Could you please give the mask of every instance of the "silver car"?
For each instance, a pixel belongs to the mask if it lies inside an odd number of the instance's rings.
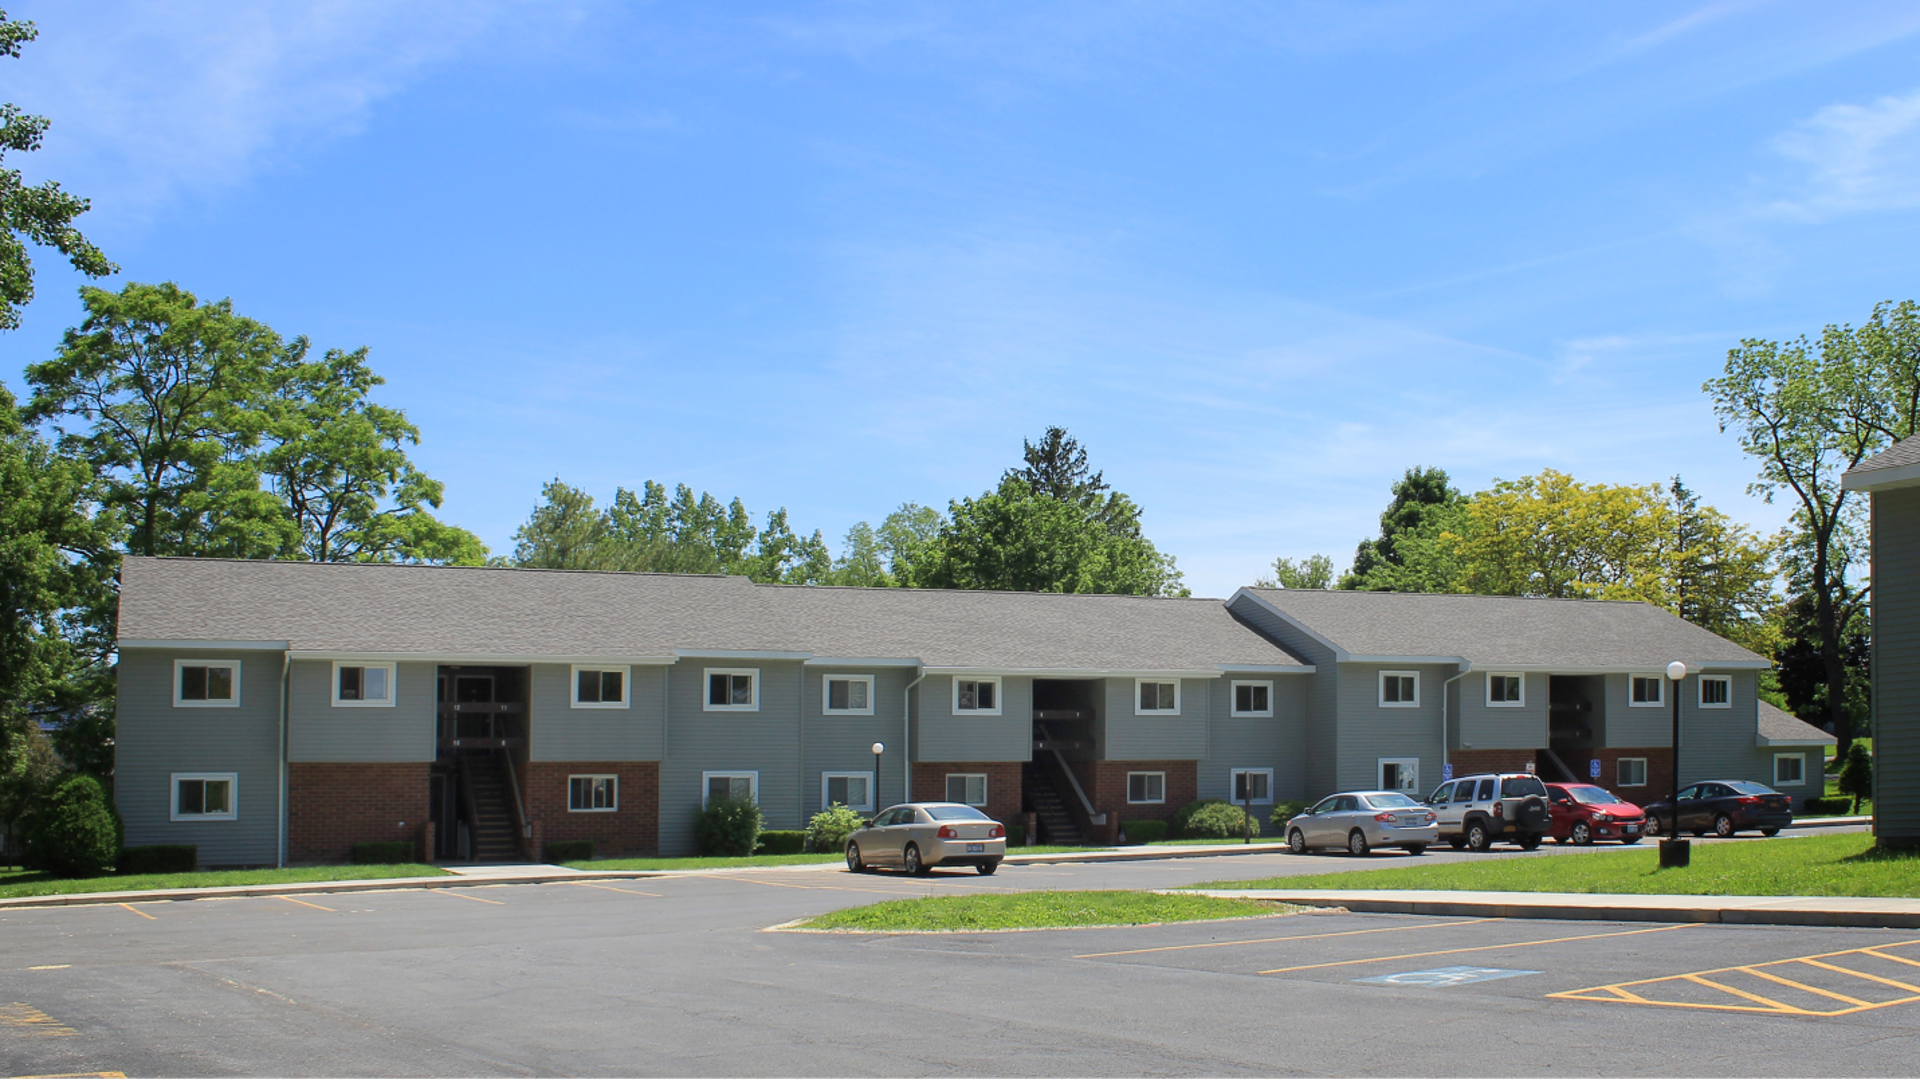
[[[982,875],[994,874],[1005,855],[1005,827],[970,805],[950,803],[911,803],[890,807],[849,836],[845,853],[848,869],[856,874],[880,866],[897,867],[916,875],[928,873],[934,866],[972,865]]]
[[[1332,794],[1286,823],[1286,836],[1290,850],[1297,855],[1318,848],[1343,848],[1357,856],[1367,855],[1374,847],[1399,847],[1416,856],[1438,840],[1437,816],[1432,810],[1400,791],[1363,791]]]

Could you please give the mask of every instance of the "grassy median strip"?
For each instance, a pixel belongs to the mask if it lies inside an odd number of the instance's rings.
[[[843,861],[843,857],[835,854],[816,853],[789,855],[765,855],[745,857],[679,857],[611,859],[567,862],[561,865],[582,870],[690,870],[749,867],[766,867],[837,863]]]
[[[895,900],[835,912],[793,925],[792,929],[882,932],[975,931],[1137,925],[1250,917],[1294,913],[1300,908],[1268,902],[1123,891],[1057,891],[1043,892],[935,896],[923,899]]]
[[[0,898],[161,889],[194,888],[443,876],[448,872],[426,864],[376,864],[136,875],[109,875],[88,878],[62,879],[38,871],[0,871]]]
[[[1661,871],[1654,848],[1625,853],[1597,852],[1538,858],[1489,860],[1341,873],[1202,883],[1186,889],[1400,889],[1577,893],[1772,896],[1920,897],[1920,853],[1898,854],[1875,851],[1871,835],[1851,833],[1746,843],[1694,843],[1689,867]]]

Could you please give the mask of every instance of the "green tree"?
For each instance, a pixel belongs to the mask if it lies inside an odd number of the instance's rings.
[[[531,568],[578,570],[620,569],[624,567],[605,565],[607,553],[607,517],[595,508],[592,496],[556,478],[542,487],[543,504],[535,507],[528,520],[514,534],[515,547],[510,561],[512,565]]]
[[[1185,595],[1175,563],[1140,535],[1137,508],[1121,494],[1102,501],[1100,514],[1090,513],[1084,505],[1036,492],[1017,476],[1008,476],[996,491],[954,502],[940,534],[938,562],[931,570],[927,584],[941,588],[1147,595]]]
[[[1327,589],[1332,587],[1334,576],[1331,557],[1321,554],[1316,554],[1303,559],[1297,560],[1280,557],[1275,559],[1271,568],[1271,575],[1258,578],[1254,583],[1255,587],[1298,589]]]
[[[116,863],[121,849],[122,825],[98,779],[81,773],[61,781],[26,817],[26,853],[31,866],[59,877],[84,877],[102,874]]]
[[[54,180],[28,186],[17,168],[0,168],[0,283],[0,329],[17,329],[22,308],[33,298],[33,274],[27,243],[53,248],[66,257],[74,269],[92,278],[116,273],[117,268],[72,225],[75,219],[89,208],[89,200],[67,193]],[[0,104],[0,159],[8,152],[27,153],[39,149],[50,122],[44,117],[29,115],[12,103]],[[0,9],[0,56],[19,58],[21,46],[38,36],[33,22],[12,20]]]
[[[899,586],[925,587],[932,582],[939,559],[940,534],[946,523],[945,517],[936,509],[906,501],[888,515],[876,532],[892,583]]]
[[[1392,499],[1380,518],[1380,536],[1359,543],[1351,569],[1338,581],[1339,588],[1375,591],[1457,592],[1460,573],[1451,535],[1462,531],[1467,500],[1452,484],[1444,469],[1415,466],[1391,486]]]
[[[868,522],[862,521],[855,524],[848,532],[843,543],[841,555],[834,561],[831,580],[834,585],[868,587],[885,587],[893,585],[894,581],[888,569],[886,552],[878,532]]]
[[[1844,761],[1837,780],[1837,787],[1840,793],[1853,798],[1853,814],[1859,814],[1862,800],[1873,798],[1874,763],[1871,755],[1863,743],[1851,743],[1844,757]]]

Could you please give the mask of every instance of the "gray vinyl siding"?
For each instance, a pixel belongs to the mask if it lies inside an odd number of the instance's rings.
[[[660,771],[659,838],[663,856],[694,853],[694,819],[704,802],[703,772],[758,772],[758,800],[768,829],[801,828],[801,704],[803,669],[798,661],[686,659],[666,669],[669,679],[666,748]],[[706,668],[759,669],[759,710],[754,712],[705,711]]]
[[[1878,837],[1909,841],[1920,839],[1920,743],[1920,488],[1903,488],[1872,493],[1873,620],[1872,659],[1876,769],[1875,828]]]
[[[1180,680],[1180,712],[1176,715],[1136,715],[1136,680],[1132,678],[1110,678],[1105,680],[1105,701],[1096,754],[1103,760],[1136,761],[1196,760],[1207,756],[1211,685],[1221,680]]]
[[[587,762],[660,761],[665,749],[666,668],[658,665],[631,666],[627,708],[575,708],[572,703],[573,667],[565,664],[535,664],[530,667],[529,758],[534,761]]]
[[[125,823],[125,842],[129,845],[180,843],[197,845],[201,865],[274,865],[279,860],[280,784],[280,705],[283,653],[227,650],[172,651],[132,649],[121,652],[117,672],[117,707],[115,799]],[[239,707],[178,708],[173,705],[173,662],[176,658],[237,660],[241,663]],[[235,772],[235,821],[171,822],[171,774],[189,772]]]
[[[1305,663],[1316,667],[1311,675],[1287,677],[1306,679],[1303,731],[1304,789],[1313,799],[1336,789],[1338,776],[1339,688],[1340,676],[1332,649],[1250,600],[1242,600],[1231,608],[1235,616],[1258,632],[1276,642]]]
[[[1428,791],[1440,781],[1442,748],[1440,736],[1441,682],[1454,671],[1451,665],[1393,665],[1345,663],[1339,665],[1338,717],[1338,763],[1334,786],[1313,792],[1314,798],[1334,790],[1370,789],[1379,786],[1378,760],[1382,758],[1417,758],[1419,762],[1418,789]],[[1419,674],[1417,707],[1382,707],[1379,703],[1379,673],[1385,671],[1413,671]]]
[[[1680,686],[1682,735],[1680,754],[1679,779],[1682,784],[1709,779],[1743,779],[1771,785],[1774,748],[1757,745],[1758,724],[1757,703],[1757,678],[1754,672],[1714,672],[1709,669],[1706,674],[1730,676],[1730,709],[1701,709],[1698,704],[1698,678],[1690,675]],[[1665,738],[1651,745],[1671,744],[1671,706],[1669,702]]]
[[[396,667],[393,707],[333,706],[332,701],[333,663],[325,660],[296,660],[289,665],[288,732],[288,760],[296,762],[431,762],[435,757],[436,665],[429,663],[398,663]]]
[[[876,764],[870,747],[877,741],[883,744],[877,788],[879,809],[904,800],[905,755],[903,751],[905,688],[917,673],[917,668],[808,668],[802,706],[805,719],[804,771],[800,779],[803,816],[809,817],[822,808],[822,775],[827,772],[873,772]],[[824,683],[830,675],[871,675],[873,679],[873,715],[828,715],[824,709]]]
[[[1548,746],[1549,675],[1542,673],[1523,673],[1523,706],[1491,706],[1488,702],[1488,674],[1497,672],[1498,668],[1490,668],[1485,672],[1475,670],[1456,680],[1448,690],[1453,706],[1449,713],[1449,741],[1453,747],[1480,749],[1535,749]],[[1444,679],[1459,673],[1455,669],[1445,672]],[[1425,782],[1427,777],[1423,767],[1421,780]]]
[[[912,758],[919,762],[1023,762],[1033,759],[1032,679],[1007,675],[1001,682],[1001,711],[999,715],[953,715],[952,676],[930,674],[915,690],[918,702]]]
[[[1633,748],[1670,745],[1672,738],[1671,703],[1666,701],[1662,707],[1635,706],[1631,702],[1631,683],[1634,673],[1614,673],[1605,676],[1605,746]],[[1663,674],[1655,669],[1640,674],[1655,676]],[[1757,730],[1757,712],[1752,726]]]
[[[1245,675],[1224,677],[1209,683],[1211,726],[1208,753],[1197,765],[1197,795],[1201,798],[1231,798],[1231,770],[1245,768],[1273,768],[1272,795],[1277,801],[1306,801],[1305,717],[1312,676],[1300,675]],[[1231,717],[1231,683],[1237,680],[1272,681],[1273,717]],[[1265,827],[1266,815],[1256,803],[1256,812]]]

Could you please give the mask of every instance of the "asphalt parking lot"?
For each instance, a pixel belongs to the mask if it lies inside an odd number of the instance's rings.
[[[1157,862],[1005,867],[993,878],[945,872],[924,880],[821,869],[726,872],[707,876],[15,910],[0,915],[0,1075],[882,1075],[1397,1074],[1910,1075],[1920,1057],[1920,932],[1323,914],[1170,926],[958,935],[835,935],[768,932],[768,927],[834,908],[892,897],[1043,888],[1132,888],[1353,866],[1347,857],[1246,856]]]

